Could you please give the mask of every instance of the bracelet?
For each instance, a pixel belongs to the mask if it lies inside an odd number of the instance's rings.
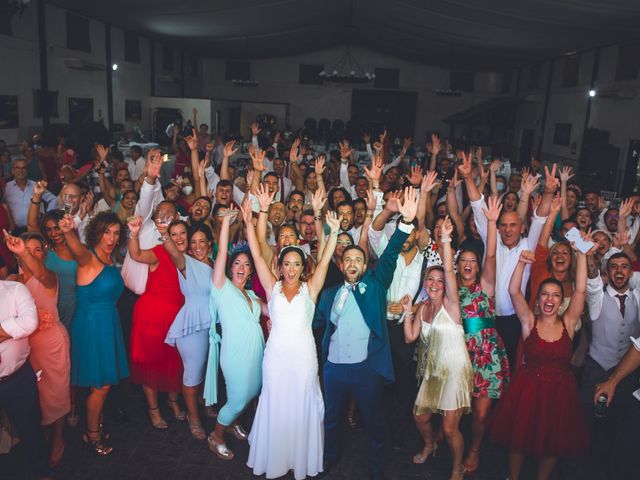
[[[318,215],[314,215],[314,220],[319,221],[323,220],[322,219],[322,217]]]
[[[337,237],[339,233],[337,230],[336,232],[332,232],[331,231],[330,236]]]
[[[35,201],[32,199],[30,200],[32,204],[39,205],[42,203],[42,200],[38,201]]]
[[[264,210],[260,209],[259,212],[261,213],[268,214],[268,210]]]
[[[373,218],[373,214],[371,214],[367,213],[365,216],[365,218]]]
[[[410,311],[405,311],[404,314],[405,312],[405,316],[414,316],[414,312]]]
[[[443,243],[451,243],[452,240],[451,237],[444,237],[440,239],[440,242]]]

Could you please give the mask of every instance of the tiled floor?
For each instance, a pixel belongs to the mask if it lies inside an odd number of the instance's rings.
[[[248,454],[248,444],[227,435],[228,444],[236,454],[236,459],[230,462],[221,461],[207,450],[206,443],[194,440],[189,433],[186,422],[171,421],[166,406],[162,409],[171,426],[168,430],[160,431],[152,428],[148,419],[142,394],[139,390],[133,388],[126,397],[130,420],[126,422],[115,422],[106,408],[107,422],[115,449],[113,454],[104,458],[98,457],[81,442],[81,427],[66,430],[67,447],[63,461],[57,470],[55,478],[62,480],[135,480],[151,479],[182,480],[234,480],[256,478],[245,464]],[[389,449],[386,473],[388,480],[448,480],[450,472],[450,457],[444,445],[438,452],[437,458],[430,459],[423,465],[412,465],[411,456],[419,447],[417,432],[412,427],[406,436],[406,443],[411,447],[406,451]],[[329,480],[364,479],[369,478],[366,466],[366,438],[364,431],[345,428],[344,448],[341,461],[331,474],[324,477]],[[501,449],[488,444],[483,449],[481,466],[476,474],[469,478],[480,480],[504,480],[507,475],[506,455]],[[597,480],[604,479],[592,460],[587,457],[573,462],[560,464],[554,474],[554,480]],[[29,478],[23,471],[23,456],[17,447],[11,454],[0,456],[0,480],[21,480]],[[535,479],[535,463],[526,462],[523,480]],[[210,432],[214,421],[207,419],[205,428]],[[250,417],[244,423],[250,428]],[[293,479],[291,474],[283,478]]]

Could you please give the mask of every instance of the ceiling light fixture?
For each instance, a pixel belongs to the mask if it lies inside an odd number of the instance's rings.
[[[117,71],[119,66],[117,66],[119,65],[115,63],[113,64],[112,65],[112,69],[113,71]]]
[[[594,89],[590,89],[588,93],[590,98],[591,96],[592,98],[596,96],[597,95],[597,91]]]
[[[352,38],[352,33],[355,28],[353,21],[353,0],[350,0],[348,23],[346,26],[349,34],[345,53],[334,65],[330,70],[322,70],[319,75],[323,81],[338,83],[368,83],[375,79],[376,75],[362,68],[350,50],[350,45]]]

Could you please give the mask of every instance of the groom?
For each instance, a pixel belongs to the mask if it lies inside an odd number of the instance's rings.
[[[324,450],[325,470],[330,468],[337,462],[340,439],[339,429],[350,393],[355,397],[367,432],[369,446],[368,461],[372,479],[382,479],[385,458],[384,431],[383,385],[394,381],[394,377],[386,319],[386,295],[395,271],[397,258],[403,244],[413,229],[417,206],[414,190],[410,187],[404,191],[404,203],[398,208],[402,218],[374,270],[368,271],[364,250],[354,244],[343,251],[341,269],[345,277],[345,283],[328,289],[322,294],[316,310],[314,329],[324,326],[325,331],[322,343],[322,355],[325,397],[325,446]]]

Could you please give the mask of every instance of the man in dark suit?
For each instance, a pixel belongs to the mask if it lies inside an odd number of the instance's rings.
[[[385,459],[384,434],[383,385],[394,381],[394,377],[386,318],[386,295],[395,270],[397,258],[404,242],[414,227],[412,223],[416,214],[418,201],[414,193],[414,189],[410,187],[404,191],[404,200],[399,209],[402,218],[398,228],[392,236],[375,269],[368,271],[364,250],[354,245],[346,248],[342,255],[342,270],[345,276],[345,282],[326,290],[321,296],[317,307],[314,328],[324,327],[322,347],[325,399],[325,471],[337,462],[340,439],[339,429],[349,395],[355,396],[367,432],[369,445],[369,467],[372,479],[382,478]]]

